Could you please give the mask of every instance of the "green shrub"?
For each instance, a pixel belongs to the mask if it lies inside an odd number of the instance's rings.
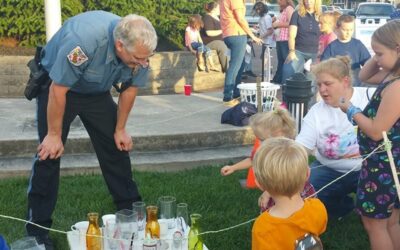
[[[62,19],[64,20],[81,12],[91,10],[103,10],[111,12],[121,16],[134,13],[147,17],[152,23],[161,39],[166,39],[176,47],[183,48],[184,30],[187,24],[187,17],[192,14],[203,14],[203,5],[210,0],[138,0],[134,1],[130,0],[61,0],[62,10]],[[45,31],[44,0],[3,0],[0,9],[0,14],[2,17],[0,20],[0,37],[12,37],[17,39],[22,46],[32,46],[45,43]]]
[[[45,25],[44,4],[44,0],[3,0],[0,9],[0,16],[2,17],[0,20],[0,37],[9,37],[16,38],[21,46],[34,46],[38,44],[44,44],[46,40],[45,33]],[[63,0],[61,3],[63,20],[69,17],[77,14],[83,11],[83,6],[80,0]]]
[[[139,0],[135,1],[127,0],[111,0],[105,1],[87,0],[82,2],[86,10],[94,10],[99,9],[112,12],[118,15],[123,16],[132,13],[144,16],[150,20],[154,26],[160,39],[166,39],[176,47],[181,48],[183,47],[184,30],[187,24],[187,17],[192,14],[203,13],[203,5],[210,0]]]

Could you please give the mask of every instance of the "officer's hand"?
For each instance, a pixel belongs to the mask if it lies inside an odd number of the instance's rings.
[[[47,134],[42,143],[39,145],[37,149],[39,160],[46,160],[47,158],[51,159],[55,159],[60,158],[64,151],[64,147],[60,136],[55,135],[51,135]]]
[[[133,146],[133,142],[131,136],[127,133],[125,129],[121,130],[116,130],[114,134],[114,138],[116,146],[120,151],[129,151],[131,150]]]

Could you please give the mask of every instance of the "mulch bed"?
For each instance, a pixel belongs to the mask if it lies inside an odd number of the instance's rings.
[[[35,54],[35,48],[21,47],[13,47],[15,48],[10,47],[0,46],[0,55],[9,56],[30,56]]]
[[[35,54],[35,48],[25,47],[11,47],[5,46],[0,43],[0,55],[9,56],[14,56],[12,55],[19,56],[30,56]],[[157,52],[172,51],[177,51],[182,50],[170,43],[165,39],[160,38],[156,49]]]

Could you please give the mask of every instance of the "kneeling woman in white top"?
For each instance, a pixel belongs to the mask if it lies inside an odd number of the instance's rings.
[[[338,105],[342,97],[349,99],[359,107],[364,108],[375,90],[374,88],[352,87],[350,57],[339,56],[322,62],[316,65],[312,68],[312,72],[316,78],[320,96],[322,100],[315,104],[303,119],[301,130],[296,140],[311,152],[315,152],[316,160],[310,165],[311,171],[310,181],[317,191],[332,181],[351,171],[352,172],[325,188],[317,194],[318,198],[323,202],[327,209],[329,216],[338,218],[343,216],[353,210],[354,206],[353,199],[348,195],[356,191],[359,174],[362,161],[360,156],[356,133],[356,128],[347,119],[346,114],[341,111]]]

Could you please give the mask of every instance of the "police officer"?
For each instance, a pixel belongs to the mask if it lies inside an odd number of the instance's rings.
[[[56,204],[59,182],[60,160],[68,134],[70,125],[76,116],[79,116],[89,135],[97,155],[102,172],[117,209],[130,209],[133,201],[141,200],[136,184],[132,179],[131,164],[128,151],[132,149],[132,140],[125,128],[129,113],[134,104],[138,89],[146,84],[148,73],[148,60],[157,46],[157,35],[152,25],[146,18],[136,15],[129,15],[123,18],[105,11],[91,11],[69,18],[43,49],[41,63],[52,81],[51,85],[37,96],[37,119],[40,144],[34,162],[28,190],[28,220],[46,227],[51,227],[52,221],[51,217]],[[48,231],[28,223],[26,227],[28,235],[35,236],[39,244],[44,243],[47,249],[53,249],[53,245],[48,235]],[[110,91],[112,85],[121,85],[125,86],[119,96],[118,105],[113,101]]]

